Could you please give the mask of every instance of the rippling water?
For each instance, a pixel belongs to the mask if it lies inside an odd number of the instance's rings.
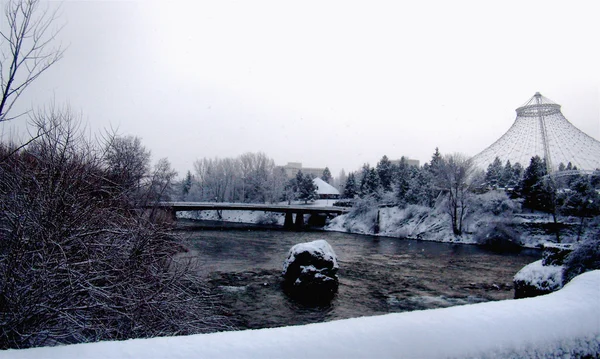
[[[207,279],[212,289],[221,296],[222,309],[240,329],[270,327],[310,323],[338,319],[441,307],[513,298],[512,276],[525,265],[539,259],[540,253],[532,250],[519,254],[498,254],[486,251],[476,246],[377,237],[331,232],[294,232],[238,229],[218,230],[183,230],[190,251],[185,255],[197,258],[197,272]],[[281,289],[281,267],[291,245],[323,238],[330,243],[338,257],[340,286],[337,294],[329,306],[313,308],[302,306],[286,296]]]

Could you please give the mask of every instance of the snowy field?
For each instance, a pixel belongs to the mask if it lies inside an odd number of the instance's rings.
[[[0,357],[25,359],[44,358],[182,358],[421,358],[539,358],[596,357],[600,356],[600,270],[579,275],[559,291],[541,297],[476,304],[440,309],[350,319],[302,326],[185,336],[95,343],[0,352]]]

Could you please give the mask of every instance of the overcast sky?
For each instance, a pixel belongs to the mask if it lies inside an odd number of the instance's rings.
[[[60,41],[69,46],[64,58],[40,78],[21,100],[20,106],[39,106],[53,102],[70,104],[96,130],[111,126],[123,134],[138,135],[152,152],[154,161],[167,156],[182,176],[201,157],[233,157],[243,153],[263,151],[281,165],[294,160],[308,167],[330,167],[335,177],[343,167],[347,172],[358,169],[364,162],[373,165],[385,154],[393,160],[405,156],[426,162],[437,146],[442,153],[460,152],[475,156],[507,131],[516,117],[515,109],[528,101],[536,91],[562,105],[563,113],[579,129],[600,140],[600,11],[596,1],[415,1],[365,2],[339,1],[216,1],[66,1],[62,5]]]

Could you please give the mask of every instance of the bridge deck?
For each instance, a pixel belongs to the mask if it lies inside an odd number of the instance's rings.
[[[333,214],[342,214],[347,213],[350,209],[343,207],[323,207],[296,205],[278,205],[260,204],[238,203],[201,202],[161,202],[156,207],[168,209],[174,211],[211,210],[235,210],[258,211],[288,213],[298,213],[300,212],[308,214],[320,213]]]

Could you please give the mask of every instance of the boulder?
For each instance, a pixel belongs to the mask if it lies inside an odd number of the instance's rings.
[[[290,296],[306,304],[325,304],[329,302],[337,292],[339,282],[336,274],[339,268],[336,255],[332,248],[326,240],[317,240],[311,242],[296,244],[291,248],[283,265],[284,289]]]
[[[563,284],[563,266],[547,265],[543,265],[543,260],[539,260],[524,267],[515,275],[513,280],[515,291],[515,299],[533,297],[550,293],[562,288]]]

